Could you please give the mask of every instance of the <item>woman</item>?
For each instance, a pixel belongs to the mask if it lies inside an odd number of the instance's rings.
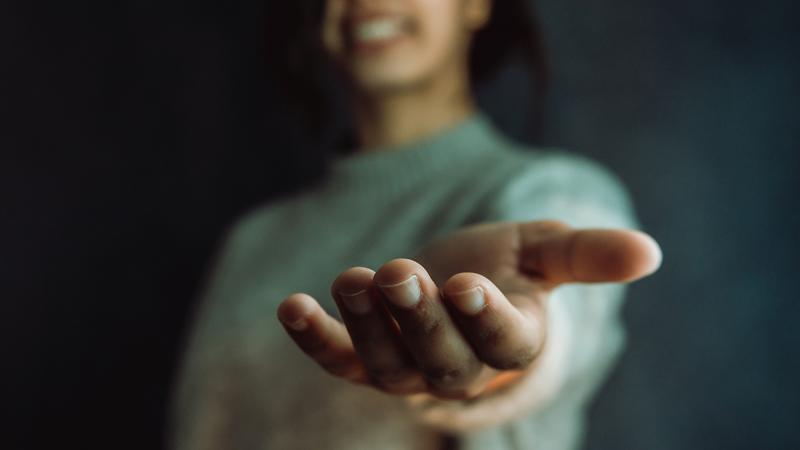
[[[661,263],[659,247],[645,234],[625,228],[636,226],[626,194],[614,177],[593,162],[564,153],[520,148],[497,131],[474,104],[475,58],[491,59],[493,49],[477,40],[502,18],[526,24],[527,17],[507,15],[525,4],[504,0],[493,15],[491,0],[326,0],[319,23],[322,48],[343,75],[354,120],[356,143],[348,153],[335,157],[325,180],[257,209],[238,222],[229,235],[196,321],[176,395],[174,448],[187,449],[301,449],[574,448],[579,442],[584,407],[622,347],[618,312],[624,287],[620,284],[653,273]]]

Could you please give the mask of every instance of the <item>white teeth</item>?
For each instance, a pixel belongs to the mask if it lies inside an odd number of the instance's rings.
[[[370,41],[387,39],[392,38],[400,34],[402,30],[402,22],[398,19],[378,19],[360,23],[354,28],[354,37],[360,41]]]

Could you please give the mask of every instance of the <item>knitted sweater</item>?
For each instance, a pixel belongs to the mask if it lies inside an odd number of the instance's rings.
[[[441,449],[443,429],[463,449],[568,449],[580,446],[586,406],[621,350],[625,335],[618,316],[625,286],[617,284],[571,284],[556,289],[548,301],[548,342],[556,343],[536,369],[552,374],[546,387],[533,379],[474,401],[442,400],[419,406],[369,387],[355,385],[327,374],[296,347],[276,319],[276,306],[292,292],[310,293],[334,316],[338,315],[328,289],[337,275],[351,266],[377,268],[392,258],[411,257],[429,241],[463,226],[488,221],[556,219],[577,227],[636,227],[628,195],[615,177],[591,160],[558,150],[525,148],[505,138],[481,112],[432,136],[401,147],[331,158],[328,174],[321,182],[256,208],[231,226],[201,301],[187,345],[172,404],[172,448],[180,450],[211,449]],[[501,423],[488,427],[475,426],[484,419],[502,417]],[[427,418],[437,417],[435,427]]]

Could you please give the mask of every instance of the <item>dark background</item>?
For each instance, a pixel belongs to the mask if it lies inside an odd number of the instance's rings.
[[[297,122],[287,113],[278,87],[265,82],[269,69],[260,57],[263,3],[251,1],[177,2],[132,0],[124,2],[3,2],[0,6],[0,288],[3,405],[12,421],[4,420],[3,448],[40,448],[47,442],[83,448],[159,448],[164,427],[165,404],[187,315],[224,226],[247,207],[313,178],[320,169]],[[800,447],[800,424],[798,302],[798,118],[800,114],[797,8],[791,0],[755,3],[736,0],[614,0],[606,2],[538,0],[555,74],[541,133],[531,133],[532,108],[519,93],[531,91],[523,69],[512,65],[481,95],[482,103],[508,133],[527,142],[568,148],[599,159],[619,174],[631,189],[644,227],[661,242],[666,259],[660,273],[633,286],[624,314],[629,329],[629,348],[593,407],[587,449],[784,449]]]

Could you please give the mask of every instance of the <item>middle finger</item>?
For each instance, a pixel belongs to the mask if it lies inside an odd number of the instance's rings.
[[[469,395],[480,387],[475,385],[485,366],[478,358],[453,322],[439,296],[439,290],[425,269],[418,263],[409,259],[399,258],[384,264],[375,275],[373,279],[385,298],[387,307],[398,324],[404,341],[432,389],[439,395],[458,397]]]

